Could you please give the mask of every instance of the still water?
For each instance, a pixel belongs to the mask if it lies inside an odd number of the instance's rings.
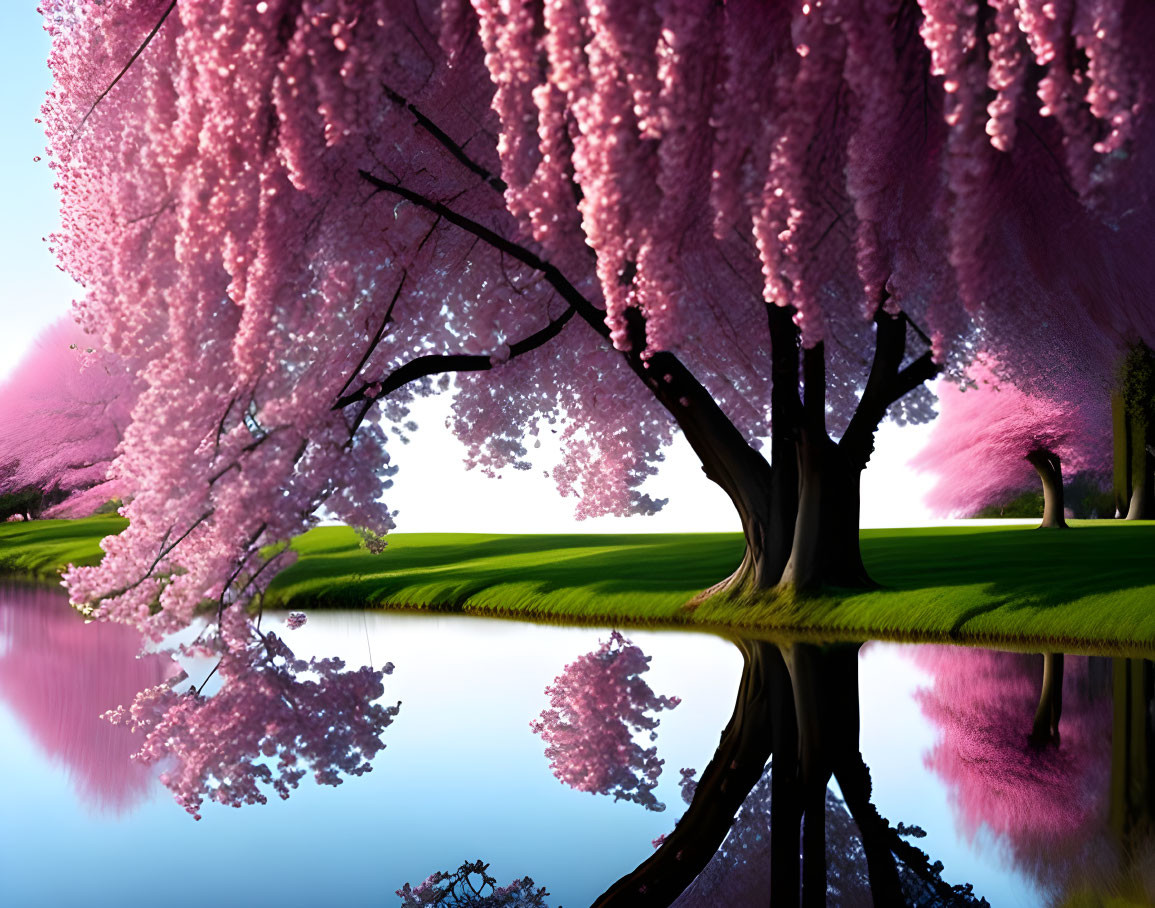
[[[973,649],[868,643],[831,657],[813,649],[736,643],[703,634],[631,631],[614,643],[609,629],[545,627],[464,617],[313,611],[302,628],[289,630],[282,614],[263,619],[300,659],[339,657],[350,668],[393,664],[380,703],[401,706],[384,729],[371,772],[322,787],[308,774],[288,798],[236,809],[206,800],[196,821],[157,779],[172,761],[148,765],[130,759],[142,737],[99,717],[177,671],[164,656],[139,654],[140,638],[124,628],[82,623],[54,589],[0,588],[0,903],[8,907],[68,905],[401,905],[396,890],[480,858],[499,886],[527,876],[549,890],[549,906],[585,906],[632,872],[624,905],[662,898],[654,861],[685,862],[714,831],[700,804],[724,804],[735,788],[727,774],[765,749],[804,753],[774,785],[769,768],[749,793],[720,851],[676,902],[679,906],[766,905],[771,867],[805,891],[825,877],[829,904],[869,904],[892,881],[910,904],[975,903],[952,888],[968,884],[992,906],[1050,905],[1081,895],[1095,905],[1111,894],[1142,905],[1155,896],[1155,852],[1150,833],[1153,708],[1151,662],[1070,656],[1052,661],[1045,685],[1043,656]],[[545,688],[564,676],[572,707],[584,696],[585,720],[554,723],[553,769],[542,737],[529,724],[552,707]],[[210,675],[215,661],[193,655],[180,665],[211,700],[228,681]],[[643,723],[629,762],[618,715],[626,690]],[[803,747],[758,732],[796,707]],[[824,825],[798,779],[827,778]],[[615,686],[594,677],[610,657],[636,660]],[[260,699],[240,700],[225,721],[260,726],[268,718],[243,714]],[[675,847],[656,854],[654,840],[667,834]],[[711,796],[686,807],[696,784]],[[748,727],[730,723],[737,699]],[[710,767],[721,737],[729,757]]]

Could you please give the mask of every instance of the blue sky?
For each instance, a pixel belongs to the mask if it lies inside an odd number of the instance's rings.
[[[0,121],[5,139],[0,145],[0,170],[5,176],[4,201],[0,211],[0,271],[4,276],[4,289],[0,293],[3,329],[0,333],[0,376],[7,376],[37,330],[67,310],[76,292],[76,284],[56,269],[55,262],[43,240],[58,224],[56,200],[44,150],[45,141],[41,125],[34,122],[50,78],[46,62],[50,40],[41,28],[35,0],[10,0],[0,5],[0,84],[5,85],[0,97]]]

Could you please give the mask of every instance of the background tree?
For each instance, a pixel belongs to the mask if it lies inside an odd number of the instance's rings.
[[[1086,470],[1106,477],[1110,461],[1110,426],[1105,401],[1081,399],[1076,386],[1069,389],[1074,393],[1065,401],[1024,393],[998,377],[998,362],[978,360],[968,368],[963,386],[943,381],[937,386],[941,413],[925,447],[910,463],[913,467],[934,473],[938,480],[927,495],[927,504],[939,514],[969,517],[985,505],[1006,500],[1023,489],[1033,470],[1042,484],[1044,506],[1041,527],[1064,527],[1063,467],[1071,474]]]
[[[86,516],[111,499],[124,496],[126,489],[110,470],[130,418],[131,409],[143,384],[121,357],[94,349],[94,341],[65,316],[44,330],[0,390],[0,461],[11,465],[0,477],[0,493],[38,493],[52,515]]]
[[[724,590],[868,583],[858,552],[858,481],[884,414],[923,419],[930,397],[915,390],[941,367],[965,359],[972,317],[1003,331],[1034,298],[1053,294],[1038,260],[1100,253],[1108,234],[1147,236],[1132,169],[1144,166],[1153,11],[1147,3],[1110,0],[1095,17],[1006,4],[845,0],[766,9],[759,3],[585,6],[576,0],[520,6],[373,0],[242,4],[135,2],[115,7],[53,0],[45,5],[57,83],[45,111],[63,206],[57,248],[64,267],[89,288],[81,318],[118,352],[147,364],[148,384],[119,469],[136,490],[129,531],[109,543],[102,566],[69,573],[73,598],[103,603],[100,613],[164,627],[184,622],[200,598],[243,599],[267,583],[262,548],[303,529],[321,503],[344,520],[384,533],[393,519],[382,501],[386,433],[367,416],[383,395],[385,418],[404,420],[404,394],[429,392],[432,373],[458,372],[457,428],[484,469],[521,468],[541,423],[561,420],[565,457],[554,473],[563,492],[580,493],[582,513],[643,511],[658,505],[638,491],[676,425],[737,507],[748,553]],[[1114,258],[1080,269],[1078,283],[1114,312]]]
[[[1155,519],[1155,354],[1145,343],[1139,342],[1129,347],[1119,367],[1118,384],[1112,397],[1112,411],[1114,435],[1114,487],[1117,515],[1132,519]]]
[[[634,740],[637,734],[648,731],[650,742],[656,741],[659,722],[655,713],[678,706],[680,698],[655,695],[641,675],[649,669],[650,657],[616,630],[600,647],[569,664],[544,691],[550,698],[550,707],[529,724],[532,730],[543,738],[552,773],[562,782],[577,790],[600,794],[613,794],[615,800],[633,801],[654,812],[666,809],[653,793],[665,762],[657,757],[657,746],[643,747]]]

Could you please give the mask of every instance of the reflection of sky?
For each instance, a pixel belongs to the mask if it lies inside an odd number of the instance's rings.
[[[527,874],[554,893],[550,905],[583,906],[652,852],[650,840],[671,827],[681,809],[677,768],[706,765],[730,712],[741,661],[731,645],[703,635],[631,634],[654,661],[646,678],[657,692],[685,696],[682,706],[663,714],[658,745],[667,767],[656,794],[670,806],[664,814],[565,788],[550,774],[541,743],[527,725],[547,704],[542,690],[568,661],[594,648],[605,631],[545,628],[464,618],[312,613],[305,628],[285,635],[300,656],[338,655],[355,665],[367,661],[368,644],[378,664],[391,659],[398,668],[386,681],[386,700],[404,702],[373,773],[330,790],[305,782],[289,801],[235,810],[208,804],[199,824],[186,815],[159,785],[154,798],[119,820],[78,808],[65,771],[47,761],[6,706],[0,703],[0,860],[5,906],[143,904],[202,905],[209,894],[227,904],[340,905],[392,905],[397,887],[480,856],[501,884]]]
[[[707,635],[645,632],[627,634],[654,660],[646,678],[656,693],[682,696],[682,705],[663,714],[657,745],[666,767],[656,793],[669,807],[663,814],[566,788],[550,774],[541,743],[527,725],[547,704],[542,690],[574,657],[594,649],[605,631],[537,626],[453,616],[312,612],[305,628],[283,634],[300,657],[340,655],[352,666],[393,660],[397,672],[385,680],[387,702],[404,701],[373,772],[331,790],[306,782],[287,801],[236,810],[207,803],[202,822],[193,822],[158,784],[151,798],[120,818],[78,806],[67,770],[45,757],[5,703],[0,710],[0,868],[4,906],[145,904],[202,905],[209,895],[227,904],[393,905],[395,888],[470,859],[483,858],[501,885],[526,874],[551,890],[550,905],[583,906],[652,853],[651,839],[669,830],[684,807],[676,784],[683,765],[703,769],[731,712],[741,661],[732,645]],[[930,835],[914,843],[945,864],[943,876],[949,883],[969,882],[994,905],[1036,905],[1040,899],[1028,882],[1009,876],[994,845],[959,841],[942,783],[922,767],[935,735],[911,694],[930,681],[897,646],[871,644],[861,657],[862,749],[874,781],[875,803],[891,823],[920,824]]]

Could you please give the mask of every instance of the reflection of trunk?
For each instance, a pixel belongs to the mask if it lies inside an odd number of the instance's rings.
[[[1150,833],[1155,825],[1155,790],[1152,786],[1152,777],[1155,766],[1155,666],[1150,660],[1129,659],[1114,659],[1113,666],[1114,717],[1112,741],[1111,798],[1109,815],[1111,827],[1126,852],[1130,852],[1143,832]],[[1133,859],[1142,855],[1130,854]]]
[[[1063,484],[1060,457],[1048,450],[1038,447],[1027,454],[1026,458],[1036,470],[1042,483],[1044,502],[1044,511],[1040,528],[1066,528],[1064,508]]]
[[[794,644],[783,649],[793,686],[798,738],[796,780],[778,778],[782,766],[775,759],[775,792],[791,782],[801,795],[804,851],[802,864],[803,904],[821,904],[825,896],[825,854],[813,851],[823,840],[810,828],[824,823],[825,790],[832,774],[839,783],[846,804],[861,833],[873,899],[876,905],[898,906],[905,904],[887,831],[889,826],[870,802],[870,776],[859,751],[858,646],[837,645],[825,648],[809,644]],[[793,838],[796,854],[798,826],[781,820],[775,802],[771,833],[773,841],[776,834],[784,844],[778,854],[780,861],[785,861],[786,842]],[[798,892],[772,871],[772,905],[798,905]],[[787,878],[791,883],[798,878],[796,871]]]
[[[771,733],[776,724],[772,700],[775,691],[788,690],[788,680],[780,653],[773,644],[751,641],[739,643],[744,659],[743,673],[734,710],[715,755],[703,772],[690,807],[659,849],[644,863],[613,885],[595,901],[594,906],[664,906],[673,901],[705,866],[724,839],[741,804],[761,776],[771,749]]]
[[[773,644],[749,641],[738,643],[744,655],[744,667],[735,709],[717,751],[702,775],[689,808],[655,854],[599,897],[594,906],[664,906],[673,902],[705,866],[722,843],[742,802],[757,782],[771,750],[769,847],[770,891],[754,898],[769,898],[771,906],[823,905],[828,891],[825,847],[827,786],[832,775],[838,782],[847,808],[860,833],[872,898],[876,905],[899,906],[906,904],[896,857],[903,862],[904,879],[940,900],[934,904],[972,903],[941,879],[941,867],[898,834],[871,802],[871,777],[859,750],[858,645]]]
[[[1062,707],[1063,653],[1044,653],[1043,657],[1044,661],[1044,669],[1040,697],[1033,723],[1032,731],[1028,739],[1030,745],[1035,748],[1041,748],[1051,744],[1058,746],[1060,742],[1059,724]]]

